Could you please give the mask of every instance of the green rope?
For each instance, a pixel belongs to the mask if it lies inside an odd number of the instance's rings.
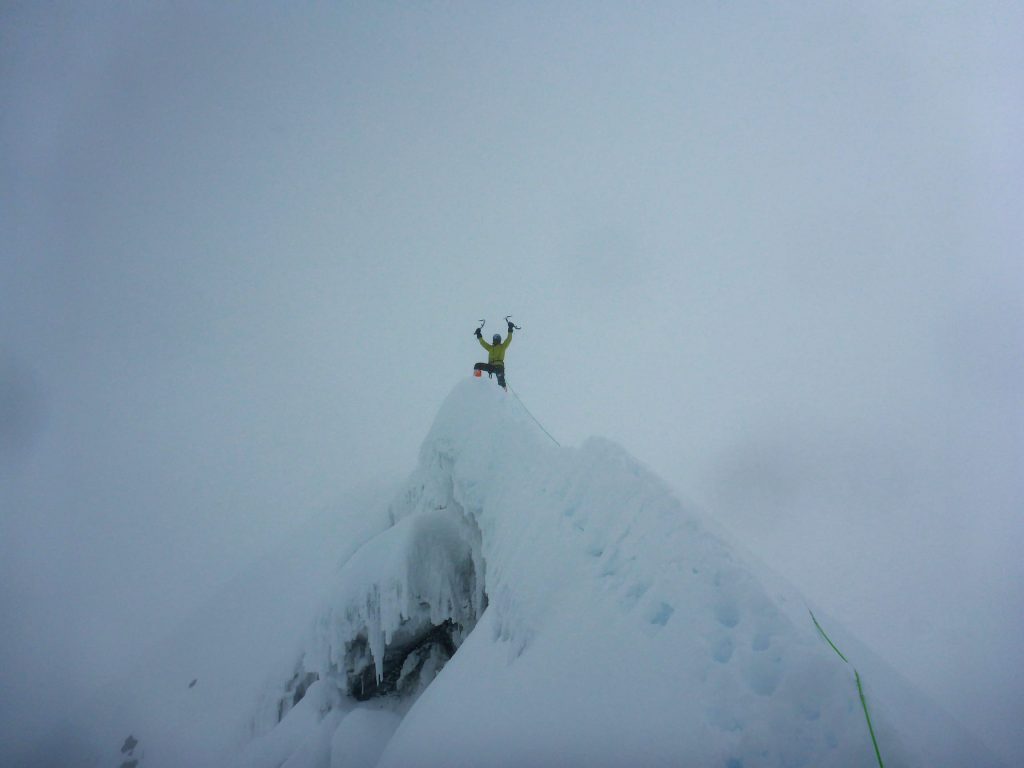
[[[868,710],[859,674],[854,668],[856,682],[860,699],[876,755],[880,768],[884,768],[879,748],[873,727]]]
[[[544,433],[546,435],[554,442],[556,446],[560,447],[560,443],[556,440],[528,409],[516,393],[509,384],[508,390],[512,393],[523,409]]]
[[[884,768],[883,762],[879,747],[869,713],[865,695],[863,689],[859,672],[854,668],[855,679],[858,692],[863,711],[878,763],[879,768]],[[841,652],[828,636],[810,609],[808,609],[810,615],[815,626],[820,634],[843,661],[848,664],[850,663],[846,656]]]
[[[839,650],[823,630],[813,613],[809,610],[813,622],[821,635],[842,659],[844,662],[849,663],[848,659]]]

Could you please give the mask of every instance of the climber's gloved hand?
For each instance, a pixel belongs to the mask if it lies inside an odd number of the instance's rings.
[[[512,321],[508,321],[507,324],[507,329],[509,334],[513,333],[513,329],[514,327]]]
[[[482,338],[482,333],[480,328],[477,328],[474,333],[474,335],[478,338]]]

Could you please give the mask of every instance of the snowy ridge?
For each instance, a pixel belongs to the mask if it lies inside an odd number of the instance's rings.
[[[576,754],[582,763],[620,754],[619,765],[637,751],[656,763],[675,764],[684,756],[695,765],[872,765],[874,760],[849,675],[807,623],[795,624],[786,609],[804,609],[796,595],[769,595],[751,569],[738,562],[729,547],[686,512],[663,484],[614,444],[593,438],[578,449],[557,449],[536,430],[513,400],[471,381],[452,392],[424,444],[418,469],[405,495],[391,508],[396,519],[414,517],[437,507],[453,508],[474,521],[481,531],[487,590],[493,606],[489,624],[493,638],[506,642],[505,656],[516,667],[541,632],[557,637],[577,635],[583,610],[606,642],[618,633],[611,658],[595,657],[591,663],[633,668],[622,683],[633,689],[642,678],[650,724],[661,723],[663,740],[656,744],[617,723],[614,715],[582,739],[593,744],[558,744],[557,754]],[[401,765],[417,751],[399,738],[386,754],[385,764]],[[561,647],[565,660],[585,658],[594,647]],[[901,750],[899,737],[883,723],[889,752],[895,757]],[[502,764],[522,764],[538,754],[505,744],[520,756]],[[554,729],[574,712],[554,707],[550,713]],[[618,698],[610,689],[598,690],[592,695]],[[557,734],[537,731],[540,742]],[[409,729],[420,714],[413,709]]]
[[[818,635],[800,595],[682,506],[664,484],[612,442],[592,438],[578,448],[558,447],[542,433],[516,400],[485,381],[472,380],[454,387],[421,447],[418,466],[378,523],[368,521],[362,541],[328,577],[323,598],[288,666],[272,670],[268,692],[248,714],[251,737],[230,763],[240,768],[410,768],[450,766],[660,766],[868,768],[877,765],[850,667]],[[865,679],[872,717],[886,766],[998,766],[984,748],[891,672],[822,611],[818,614]],[[152,754],[138,768],[176,764]]]

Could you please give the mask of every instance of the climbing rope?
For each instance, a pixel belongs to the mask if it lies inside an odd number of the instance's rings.
[[[866,699],[863,689],[861,679],[858,671],[854,667],[855,680],[860,700],[878,763],[880,768],[884,768],[882,758],[867,706]],[[850,663],[846,657],[837,647],[828,636],[817,620],[812,611],[808,608],[809,613],[815,626],[820,634],[845,663]]]
[[[560,447],[560,443],[551,435],[529,410],[509,384],[508,389],[513,395],[522,407],[523,409],[544,433],[554,442],[556,446]]]

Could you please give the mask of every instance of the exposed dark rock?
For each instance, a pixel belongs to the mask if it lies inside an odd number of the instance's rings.
[[[358,637],[350,647],[348,657],[351,664],[348,675],[348,693],[355,699],[363,701],[397,692],[406,693],[414,691],[419,685],[421,672],[432,657],[437,661],[434,673],[456,652],[456,635],[461,632],[461,627],[448,620],[441,624],[427,627],[404,640],[397,639],[388,646],[384,654],[382,679],[378,681],[374,662],[368,651],[366,639],[362,636]]]
[[[304,697],[309,687],[320,678],[316,672],[306,672],[301,663],[285,689],[285,694],[278,703],[278,723],[282,720],[289,710],[299,703]]]

